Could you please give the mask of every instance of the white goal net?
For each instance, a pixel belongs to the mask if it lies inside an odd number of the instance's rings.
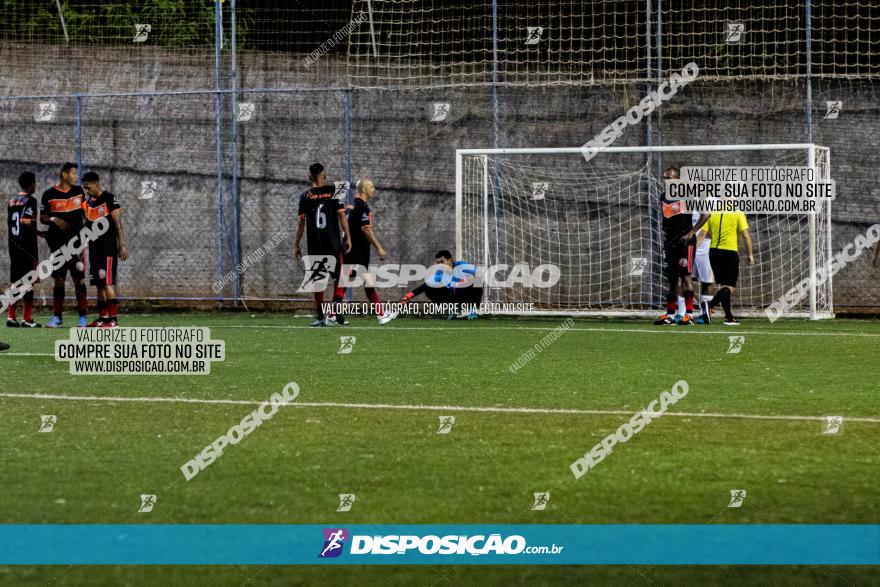
[[[830,179],[830,154],[826,147],[803,145],[680,146],[670,147],[609,147],[587,162],[579,148],[549,149],[469,149],[456,151],[456,257],[479,265],[554,264],[560,268],[560,281],[551,288],[485,286],[484,301],[533,304],[535,313],[617,315],[648,315],[659,311],[666,295],[662,240],[660,199],[663,188],[660,169],[670,166],[799,166],[816,168],[816,178]],[[748,266],[743,256],[734,302],[737,315],[763,315],[763,310],[831,259],[830,202],[825,202],[816,214],[781,214],[747,215],[754,246],[755,266]],[[812,279],[808,293],[786,316],[832,317],[833,313],[831,277],[822,284]]]

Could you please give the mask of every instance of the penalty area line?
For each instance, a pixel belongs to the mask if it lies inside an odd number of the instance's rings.
[[[635,412],[628,410],[599,410],[568,408],[492,407],[409,404],[385,404],[330,402],[300,402],[296,401],[284,407],[301,408],[326,408],[425,411],[464,412],[510,414],[579,415],[613,415],[632,416]],[[260,405],[263,401],[226,399],[211,399],[160,397],[129,397],[65,395],[61,394],[31,394],[2,392],[0,398],[69,401],[153,403],[178,403],[224,405]],[[779,415],[772,415],[702,412],[698,413],[684,412],[666,412],[662,417],[736,419],[782,421],[825,421],[825,416]],[[864,417],[853,417],[844,415],[844,421],[880,424],[880,418]]]

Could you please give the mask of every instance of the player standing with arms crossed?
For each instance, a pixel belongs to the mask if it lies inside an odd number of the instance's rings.
[[[116,286],[118,262],[127,260],[128,256],[121,219],[121,208],[115,195],[102,189],[98,173],[88,172],[83,177],[83,186],[87,195],[83,209],[89,226],[100,218],[107,217],[110,227],[108,231],[89,244],[89,262],[91,281],[97,288],[97,301],[99,317],[88,326],[93,327],[111,328],[118,327]]]
[[[364,269],[369,267],[370,259],[371,245],[376,248],[380,260],[384,260],[386,252],[373,231],[372,224],[372,213],[368,203],[375,193],[375,187],[372,180],[364,178],[358,181],[356,194],[353,207],[348,211],[347,219],[351,235],[352,247],[347,266],[361,265]],[[377,318],[380,325],[389,322],[397,317],[397,313],[389,311],[383,314],[378,294],[373,284],[373,276],[365,271],[364,280],[364,287],[367,297],[377,311]],[[356,270],[352,269],[349,277],[353,277]]]
[[[8,239],[10,262],[10,275],[11,283],[15,283],[38,266],[37,228],[36,220],[38,203],[34,195],[36,188],[35,174],[28,171],[23,173],[17,178],[22,191],[8,202]],[[16,303],[11,303],[8,308],[7,326],[35,328],[41,325],[33,321],[32,312],[34,295],[32,285],[23,297],[23,322],[17,322]]]
[[[326,185],[326,176],[322,163],[313,163],[309,169],[309,177],[313,187],[300,195],[298,211],[299,218],[295,239],[295,257],[303,257],[300,243],[304,232],[307,233],[307,254],[335,258],[335,266],[330,273],[334,281],[333,303],[340,303],[345,292],[337,285],[345,254],[349,253],[352,248],[351,235],[347,221],[343,202],[335,197],[335,185]],[[326,326],[331,322],[326,318],[322,307],[324,291],[314,292],[316,311],[316,320],[310,324],[316,327]],[[335,316],[335,322],[341,325],[346,323],[342,314]],[[346,235],[343,248],[342,234]],[[307,267],[306,271],[313,269]]]
[[[40,221],[49,226],[46,238],[51,255],[57,252],[72,239],[79,234],[84,224],[84,215],[82,207],[85,197],[83,189],[76,184],[78,178],[76,164],[68,162],[61,167],[59,184],[48,189],[42,195]],[[53,305],[54,315],[47,324],[47,328],[57,328],[63,325],[62,315],[65,292],[65,282],[68,271],[74,283],[77,310],[79,315],[78,326],[85,328],[88,303],[85,279],[85,257],[83,252],[69,261],[51,274],[54,280],[53,293]]]

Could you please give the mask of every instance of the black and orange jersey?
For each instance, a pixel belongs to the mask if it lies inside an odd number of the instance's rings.
[[[352,254],[369,252],[370,247],[370,243],[365,234],[363,228],[372,226],[372,214],[367,202],[357,196],[354,201],[354,206],[347,213],[347,218],[349,229],[351,233],[352,249]]]
[[[85,196],[82,186],[71,186],[66,190],[62,190],[57,186],[52,186],[42,194],[41,203],[41,213],[52,217],[56,217],[66,222],[70,227],[69,232],[64,232],[53,224],[50,224],[47,239],[51,249],[55,250],[82,229],[84,225],[84,216],[82,208]]]
[[[307,245],[309,254],[334,254],[340,252],[342,239],[338,216],[340,211],[344,211],[344,203],[335,196],[335,188],[333,184],[319,187],[314,187],[300,195],[298,213],[300,218],[305,218],[307,229]]]
[[[677,201],[670,203],[662,203],[662,209],[663,217],[662,226],[665,245],[672,246],[680,245],[680,239],[686,235],[692,229],[692,216],[687,212],[684,202]]]
[[[11,257],[25,257],[33,259],[37,259],[37,238],[36,221],[38,206],[36,198],[29,194],[23,192],[8,201],[7,216],[9,253]]]
[[[88,196],[86,197],[82,207],[88,227],[92,227],[93,223],[102,217],[106,217],[109,224],[109,228],[107,232],[99,237],[94,242],[90,243],[90,247],[101,247],[114,252],[117,248],[117,240],[116,227],[109,215],[114,211],[122,209],[119,204],[115,195],[107,191],[103,191],[98,197]]]

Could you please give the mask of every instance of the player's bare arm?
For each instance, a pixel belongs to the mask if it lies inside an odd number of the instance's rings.
[[[345,236],[344,253],[349,253],[352,248],[352,243],[350,235],[349,227],[344,209],[340,209],[337,213],[341,227]]]
[[[128,252],[125,243],[123,228],[121,218],[121,210],[118,209],[111,212],[111,218],[116,228],[117,242],[119,253],[119,258],[123,261],[127,261],[128,257]]]
[[[299,218],[296,232],[295,237],[295,256],[298,258],[302,257],[301,242],[305,229],[305,216],[301,215]]]
[[[709,219],[710,215],[708,214],[702,214],[697,222],[692,228],[682,239],[682,240],[686,242],[690,240],[701,228]]]
[[[41,213],[40,220],[43,224],[48,225],[54,225],[60,230],[66,233],[70,231],[70,226],[67,222],[62,219],[49,215],[45,213]]]
[[[754,265],[753,246],[751,237],[748,229],[744,229],[741,233],[743,239],[746,245],[748,255],[748,259],[749,265]]]
[[[372,246],[376,249],[381,261],[385,259],[386,251],[382,246],[375,234],[371,226],[364,226],[362,229],[365,236]]]

